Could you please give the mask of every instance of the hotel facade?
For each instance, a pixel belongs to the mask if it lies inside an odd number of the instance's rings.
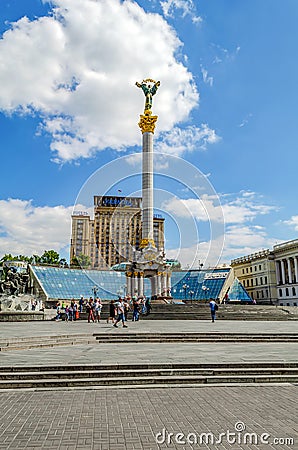
[[[70,262],[75,257],[82,255],[87,256],[92,264],[88,268],[103,270],[109,269],[114,265],[123,262],[134,260],[134,253],[139,247],[141,241],[142,225],[142,199],[138,197],[102,196],[94,196],[94,219],[87,212],[75,211],[72,215],[72,224],[70,254]],[[156,248],[159,250],[164,250],[164,218],[159,215],[155,215],[153,219],[153,236]]]

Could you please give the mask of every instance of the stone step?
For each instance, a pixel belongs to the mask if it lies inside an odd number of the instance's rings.
[[[119,378],[130,377],[169,376],[173,377],[182,376],[222,376],[231,377],[243,375],[263,375],[261,376],[270,375],[278,376],[292,375],[298,376],[298,367],[288,368],[281,367],[271,368],[249,367],[251,368],[212,368],[174,368],[170,369],[160,368],[138,369],[128,369],[108,370],[104,369],[90,370],[66,370],[48,371],[44,370],[38,371],[23,371],[21,370],[13,372],[0,372],[0,380],[33,380],[58,379],[89,378]]]
[[[0,342],[0,351],[20,350],[34,348],[46,348],[59,346],[90,345],[97,343],[142,343],[146,342],[151,343],[192,342],[203,343],[213,343],[217,342],[222,343],[228,342],[232,343],[281,342],[298,342],[298,334],[292,333],[256,333],[252,334],[240,333],[223,333],[219,332],[215,333],[192,332],[186,333],[162,333],[130,332],[126,328],[124,332],[121,328],[115,332],[97,333],[69,335],[20,338],[15,338]]]
[[[87,387],[97,388],[100,387],[108,387],[112,386],[117,387],[128,386],[132,387],[144,385],[154,387],[154,385],[168,385],[173,384],[182,386],[214,384],[218,385],[222,384],[265,383],[298,383],[298,375],[274,375],[270,374],[262,375],[251,374],[233,375],[214,375],[181,375],[153,376],[149,374],[151,376],[143,376],[133,377],[127,376],[123,377],[119,377],[73,378],[69,379],[65,378],[58,378],[31,380],[0,380],[0,390],[33,389],[37,390],[39,389]]]

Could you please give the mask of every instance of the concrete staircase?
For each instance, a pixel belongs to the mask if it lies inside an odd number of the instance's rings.
[[[298,363],[263,363],[257,362],[255,363],[194,364],[155,364],[115,365],[87,365],[28,367],[0,367],[0,391],[7,390],[29,389],[33,390],[48,389],[82,388],[87,389],[114,388],[175,387],[197,387],[201,385],[233,385],[259,383],[257,384],[279,383],[298,383]]]
[[[12,338],[8,339],[2,339],[0,342],[0,352],[15,350],[24,350],[34,348],[47,348],[59,346],[64,346],[86,344],[95,344],[95,338],[91,332],[87,334],[51,335],[47,336],[29,337]]]
[[[298,343],[298,333],[246,333],[232,332],[228,333],[222,332],[210,332],[206,333],[202,332],[136,332],[121,328],[118,330],[111,329],[106,332],[42,336],[38,337],[28,337],[8,339],[3,339],[0,342],[0,352],[19,350],[25,350],[35,348],[51,348],[61,346],[87,345],[110,344],[141,343],[239,343],[263,343],[267,342],[274,343]]]
[[[217,314],[217,319],[222,320],[279,320],[298,320],[298,307],[284,307],[268,305],[239,305],[220,305]],[[155,303],[153,302],[151,311],[149,315],[141,315],[141,320],[210,320],[210,311],[209,304],[204,303],[168,304]],[[102,318],[105,319],[108,315],[108,305],[104,303],[102,311]],[[87,320],[87,315],[85,312],[80,315],[80,320]],[[131,319],[132,314],[130,311],[127,318]]]

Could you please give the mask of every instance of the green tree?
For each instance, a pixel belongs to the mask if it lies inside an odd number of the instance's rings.
[[[78,255],[73,257],[71,261],[71,266],[73,267],[77,267],[86,268],[90,267],[91,263],[90,257],[82,254],[80,254]]]
[[[6,254],[1,258],[0,263],[1,267],[2,266],[4,262],[9,261],[11,261],[15,259],[15,257],[14,257],[10,254]]]
[[[43,255],[41,256],[40,261],[42,264],[57,265],[59,265],[60,255],[56,251],[52,250],[47,250],[49,251],[44,251]]]
[[[29,261],[33,264],[39,264],[41,261],[41,256],[37,255],[38,254],[33,254],[31,257],[31,261]]]
[[[59,264],[60,267],[68,267],[68,264],[66,259],[65,258],[61,258],[63,259],[60,259]]]

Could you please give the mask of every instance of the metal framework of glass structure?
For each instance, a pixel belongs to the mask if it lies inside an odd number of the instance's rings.
[[[126,279],[125,272],[115,271],[113,270],[109,271],[70,269],[54,267],[36,266],[31,267],[33,275],[38,281],[44,292],[49,299],[77,299],[81,296],[88,298],[94,294],[94,288],[96,288],[96,295],[105,300],[109,300],[125,295]],[[205,300],[219,297],[230,269],[215,269],[211,270],[190,270],[186,271],[172,272],[172,297],[175,299],[182,299]],[[251,301],[246,291],[236,278],[229,291],[229,300]],[[149,280],[145,278],[145,295],[149,297],[151,288]]]

